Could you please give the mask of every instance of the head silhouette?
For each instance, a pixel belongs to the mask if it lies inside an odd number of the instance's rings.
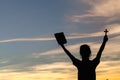
[[[89,59],[90,55],[91,55],[91,51],[89,46],[86,44],[82,45],[80,47],[80,54],[82,58],[83,59]]]

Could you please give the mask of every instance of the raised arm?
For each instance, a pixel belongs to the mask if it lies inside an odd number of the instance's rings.
[[[103,37],[103,42],[97,54],[96,59],[99,60],[100,60],[102,53],[105,47],[107,40],[108,42],[108,37],[105,33],[104,39]]]
[[[67,50],[63,44],[61,44],[61,46],[65,52],[69,57],[72,61],[73,62],[77,59]]]

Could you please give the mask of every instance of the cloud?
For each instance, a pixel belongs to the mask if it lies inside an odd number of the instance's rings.
[[[54,38],[50,38],[46,37],[47,38],[22,38],[10,39],[4,40],[0,40],[0,43],[11,42],[24,41],[43,41],[56,40]]]
[[[15,72],[14,69],[0,69],[0,80],[9,80],[7,79],[12,80],[67,80],[65,79],[71,80],[69,79],[75,80],[76,74],[76,73],[72,71],[74,70],[73,66],[68,63],[60,62],[55,62],[57,63],[49,64],[39,65],[35,65],[31,67],[27,67],[30,69],[31,69],[31,71],[25,72],[26,71],[22,72]]]
[[[6,60],[3,61],[0,61],[0,64],[4,64],[10,62]]]
[[[74,15],[69,18],[72,22],[80,22],[85,23],[83,22],[87,23],[96,22],[101,22],[105,23],[115,21],[120,21],[120,17],[119,19],[120,15],[119,16],[120,12],[120,4],[119,6],[120,0],[115,0],[117,1],[111,0],[93,0],[91,1],[87,0],[83,0],[83,1],[85,5],[89,5],[90,7],[90,9],[86,10],[84,14],[79,14],[81,15],[77,14],[79,15]]]
[[[51,64],[37,65],[36,66],[33,66],[29,68],[32,69],[33,71],[42,71],[42,72],[55,71],[55,70],[57,71],[58,70],[59,72],[62,72],[62,73],[67,71],[68,72],[69,71],[70,72],[73,67],[70,63],[65,63],[65,62],[56,62]],[[62,70],[62,71],[59,71],[59,70]],[[69,66],[67,66],[68,64]],[[62,71],[63,71],[63,72]]]
[[[31,71],[25,72],[26,71],[22,72],[15,72],[14,69],[0,69],[0,80],[67,80],[65,79],[70,80],[76,80],[77,78],[77,70],[72,64],[63,62],[54,62],[56,63],[48,64],[41,65],[39,64],[40,65],[35,65],[31,67],[27,67],[30,69],[31,69]],[[106,77],[111,79],[113,76],[113,79],[112,80],[116,79],[115,75],[116,76],[119,75],[120,70],[120,66],[118,65],[120,62],[120,61],[108,61],[104,62],[100,62],[102,63],[98,66],[96,72],[97,70],[97,79],[100,80],[102,80],[98,78],[102,77],[103,79],[105,78],[106,80]],[[105,74],[111,74],[106,76],[105,75]]]
[[[85,34],[77,33],[71,33],[70,36],[67,36],[67,39],[75,39],[80,38],[78,39],[83,38],[97,37],[104,36],[104,34],[103,30],[108,29],[109,33],[108,31],[108,36],[117,35],[119,35],[120,33],[120,24],[115,23],[117,24],[112,24],[101,26],[102,27],[99,31]]]
[[[51,55],[64,53],[64,52],[61,48],[57,48],[57,49],[50,50],[45,52],[39,53],[33,53],[32,57],[37,58],[41,57],[42,56]],[[65,46],[72,51],[72,50],[76,50],[77,47],[81,45],[79,44],[74,44],[76,45],[73,45]]]
[[[120,34],[120,24],[112,24],[103,26],[105,28],[100,29],[100,31],[99,32],[95,32],[87,34],[76,33],[72,33],[65,37],[68,39],[79,39],[77,38],[81,39],[79,38],[85,38],[94,37],[103,36],[104,34],[103,30],[107,29],[111,31],[109,31],[109,35],[111,35]],[[0,43],[12,42],[16,42],[27,41],[25,42],[30,41],[49,41],[56,40],[54,36],[54,34],[52,37],[48,37],[38,38],[18,38],[12,39],[0,40]]]
[[[120,50],[116,48],[119,48],[119,44],[118,46],[119,42],[120,37],[119,39],[120,29],[120,25],[118,24],[114,24],[105,26],[103,27],[108,29],[109,30],[110,30],[108,34],[108,38],[109,37],[113,35],[118,35],[116,37],[110,38],[109,42],[108,40],[109,43],[107,47],[107,49],[106,53],[119,52]],[[65,37],[68,39],[86,38],[95,37],[103,36],[104,34],[104,32],[102,31],[98,31],[100,32],[96,32],[87,34],[81,34],[77,33],[71,34],[72,35]],[[33,53],[33,55],[32,56],[36,58],[39,58],[40,56],[51,55],[63,53],[65,52],[60,48],[56,48],[58,49],[55,49],[39,53]],[[74,53],[78,53],[78,52],[80,45],[85,44],[83,43],[77,43],[77,44],[66,46],[66,48],[67,48],[73,52]],[[100,45],[100,43],[92,42],[86,42],[86,44],[92,45],[93,51],[96,51],[96,54],[98,49],[99,49]],[[111,49],[113,48],[113,45],[115,49]]]
[[[116,15],[119,15],[120,11],[120,4],[119,6],[120,0],[115,0],[117,1],[111,0],[104,0],[98,1],[100,0],[96,0],[94,1],[88,2],[89,6],[90,4],[92,8],[91,9],[90,11],[89,9],[89,13],[93,14],[95,16],[99,16],[108,17],[112,17]]]
[[[110,29],[110,34],[114,34],[112,35],[116,34],[120,34],[120,24],[109,24],[111,25],[107,25],[104,27]]]
[[[92,45],[92,49],[94,49],[96,50],[95,51],[99,49],[100,45],[99,43],[93,42],[88,42],[84,43],[78,43],[73,45],[69,45],[65,47],[72,53],[80,53],[79,52],[80,45],[85,44]],[[33,53],[32,56],[34,58],[38,58],[44,56],[52,55],[64,53],[65,52],[61,49],[63,48],[59,48],[51,50],[45,52],[37,53]],[[73,55],[74,55],[75,54],[73,54]],[[94,50],[93,50],[93,51],[94,51]]]

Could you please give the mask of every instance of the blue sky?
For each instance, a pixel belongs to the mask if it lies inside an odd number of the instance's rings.
[[[1,80],[49,80],[64,80],[68,79],[77,80],[77,70],[72,65],[70,60],[57,43],[54,37],[54,33],[60,32],[64,32],[66,36],[68,42],[66,45],[67,49],[75,56],[80,59],[79,52],[79,46],[85,43],[90,45],[93,53],[90,59],[93,59],[98,51],[103,39],[104,34],[104,30],[107,28],[109,31],[108,36],[109,34],[109,41],[103,54],[101,61],[102,61],[100,65],[97,69],[98,80],[105,79],[106,77],[112,80],[116,80],[120,78],[118,73],[120,72],[119,70],[120,66],[118,64],[120,63],[119,59],[120,55],[119,45],[120,33],[120,17],[119,19],[120,8],[119,4],[120,0],[115,1],[113,0],[105,1],[107,0],[90,0],[92,1],[86,0],[0,0],[0,70]],[[106,76],[103,74],[108,74],[108,73],[113,75]],[[46,76],[46,72],[47,74],[49,76]]]
[[[66,12],[67,8],[65,5],[66,5],[66,2],[62,1],[46,1],[34,0],[36,1],[30,0],[12,0],[8,1],[4,0],[6,1],[1,1],[1,26],[3,26],[4,27],[0,30],[3,32],[8,32],[9,35],[14,35],[16,37],[31,36],[29,37],[34,36],[45,35],[45,33],[50,32],[50,33],[56,30],[60,30],[58,28],[62,26],[66,23],[63,23],[64,16]],[[54,30],[49,27],[53,27],[56,29]],[[17,35],[13,34],[15,33],[19,34]],[[62,29],[64,27],[60,28]],[[60,5],[62,4],[63,6]],[[9,33],[10,32],[12,33]],[[22,32],[24,33],[21,33]]]

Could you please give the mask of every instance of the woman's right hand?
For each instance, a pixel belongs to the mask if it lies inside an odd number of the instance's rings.
[[[105,35],[103,41],[106,42],[108,41],[108,37],[109,36]]]

